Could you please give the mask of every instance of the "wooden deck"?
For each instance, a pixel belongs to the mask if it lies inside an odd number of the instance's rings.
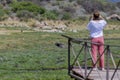
[[[98,69],[99,70],[93,70],[89,76],[87,80],[106,80],[106,72],[108,71],[104,70],[106,71],[102,71]],[[72,69],[72,71],[70,75],[73,77],[76,77],[76,80],[84,80],[83,78],[84,72],[85,74],[85,69],[79,70],[81,69]],[[114,77],[113,80],[120,80],[120,70],[116,70],[118,71],[116,72]],[[109,70],[109,80],[111,80],[111,78],[115,70],[114,69],[110,69],[112,70]],[[88,74],[90,71],[90,69],[88,69],[87,72]],[[79,79],[79,78],[80,78],[81,79]]]

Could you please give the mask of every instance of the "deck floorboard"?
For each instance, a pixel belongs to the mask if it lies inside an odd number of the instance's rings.
[[[89,76],[90,79],[95,80],[106,80],[106,74],[107,70],[102,71],[98,69],[99,70],[93,70]],[[77,74],[80,78],[82,76],[83,78],[85,71],[85,69],[80,69],[82,70],[78,69],[74,68],[75,69],[72,69],[73,74]],[[120,70],[116,70],[118,71],[116,72],[114,77],[113,80],[120,80]],[[111,80],[111,78],[115,70],[114,69],[110,69],[109,72],[109,80]],[[88,69],[87,72],[88,74],[90,71],[90,69]]]

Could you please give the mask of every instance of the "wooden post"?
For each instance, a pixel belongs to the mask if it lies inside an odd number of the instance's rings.
[[[71,67],[70,64],[70,47],[71,43],[70,45],[70,39],[68,37],[68,74],[70,74]]]
[[[85,79],[87,76],[87,42],[85,42],[85,57],[84,55],[85,63]]]
[[[107,69],[106,76],[106,80],[109,80],[109,59],[110,53],[110,49],[109,45],[107,45],[107,49],[106,60]]]

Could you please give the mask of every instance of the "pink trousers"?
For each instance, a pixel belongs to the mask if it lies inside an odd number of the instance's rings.
[[[91,44],[91,50],[93,59],[93,67],[97,67],[97,65],[94,65],[96,63],[97,59],[97,54],[99,53],[100,56],[103,52],[104,50],[104,45],[99,45]],[[96,43],[103,44],[104,44],[104,37],[99,37],[97,38],[92,38],[91,41]],[[99,62],[99,64],[100,68],[104,68],[104,54],[103,54],[100,59]]]

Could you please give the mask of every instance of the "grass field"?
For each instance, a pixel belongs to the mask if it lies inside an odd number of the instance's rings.
[[[0,34],[0,80],[73,80],[68,76],[67,71],[67,39],[66,39],[60,35],[63,34],[77,38],[87,38],[88,36],[88,32],[85,30],[75,33],[70,32],[60,33],[54,33],[40,32],[30,31],[26,31],[20,32],[22,31],[13,28],[14,31],[15,30],[17,31],[10,32],[12,29],[8,29],[7,27],[7,32],[3,33],[5,34]],[[120,38],[120,30],[116,29],[118,30],[106,30],[104,31],[105,35],[105,38]],[[120,43],[120,41],[118,40],[108,40],[110,41],[106,41],[105,40],[106,44],[110,44],[119,45]],[[60,48],[56,46],[55,45],[56,42],[59,42],[65,45],[66,47],[64,48]],[[120,47],[118,48],[112,48],[113,51],[115,51],[115,54],[120,55]],[[3,29],[2,27],[2,29],[1,32]],[[5,29],[6,31],[6,28]]]

